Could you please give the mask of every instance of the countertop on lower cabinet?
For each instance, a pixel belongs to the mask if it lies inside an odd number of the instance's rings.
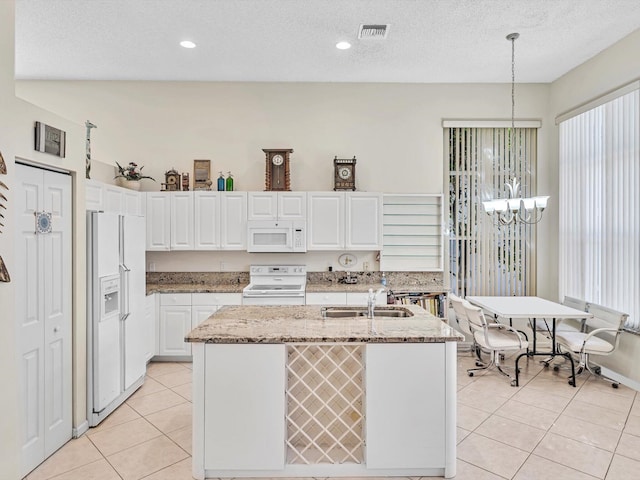
[[[388,307],[376,307],[373,320],[363,316],[335,318],[324,318],[322,306],[228,306],[221,309],[189,333],[185,339],[189,342],[220,343],[297,343],[352,342],[375,343],[416,343],[455,342],[464,340],[462,335],[439,319],[418,306],[411,305]],[[410,316],[400,318],[385,316],[385,311],[406,311]],[[340,310],[362,310],[362,308],[345,307]]]

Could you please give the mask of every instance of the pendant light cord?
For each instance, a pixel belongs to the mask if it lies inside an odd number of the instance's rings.
[[[512,33],[506,36],[507,40],[511,41],[511,51],[511,74],[512,72],[511,81],[511,162],[515,161],[515,92],[515,40],[519,37],[519,33]]]

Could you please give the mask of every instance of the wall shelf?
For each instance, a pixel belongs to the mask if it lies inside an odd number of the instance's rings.
[[[443,209],[443,194],[384,194],[383,199],[383,248],[380,259],[380,269],[384,271],[443,271],[444,259],[443,237],[442,233],[444,224]]]

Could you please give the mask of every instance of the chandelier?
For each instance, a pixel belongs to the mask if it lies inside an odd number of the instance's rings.
[[[499,223],[504,225],[519,222],[527,224],[533,224],[537,223],[541,220],[543,212],[546,207],[549,196],[523,197],[520,194],[520,183],[514,178],[511,183],[505,184],[509,193],[509,198],[488,200],[482,202],[485,210],[488,214],[496,217]],[[512,158],[515,158],[515,44],[515,40],[519,37],[519,33],[512,33],[506,36],[507,40],[511,41],[512,45],[511,68],[512,72],[511,91],[511,142]]]

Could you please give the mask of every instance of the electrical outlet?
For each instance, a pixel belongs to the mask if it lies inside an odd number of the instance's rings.
[[[368,271],[369,269],[369,263],[365,261],[364,263],[363,261],[363,271]]]
[[[221,272],[225,271],[225,262],[221,261],[220,262],[220,270]]]
[[[156,270],[156,266],[155,262],[150,262],[149,265],[149,271],[151,272],[155,272]]]

